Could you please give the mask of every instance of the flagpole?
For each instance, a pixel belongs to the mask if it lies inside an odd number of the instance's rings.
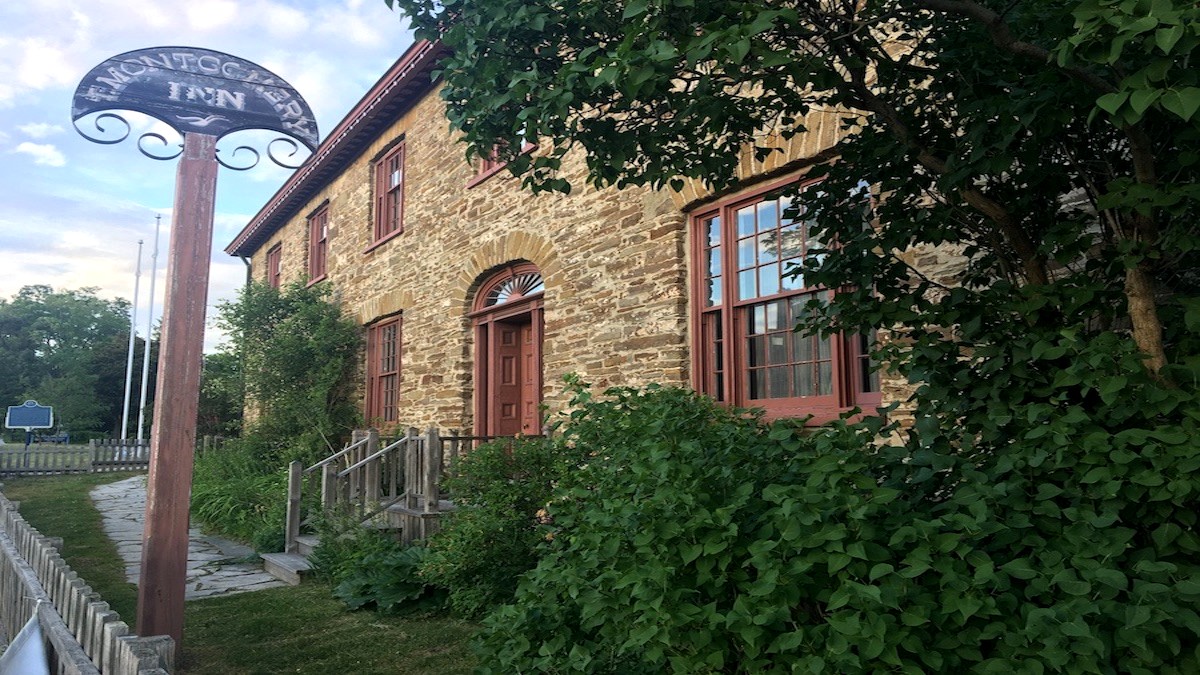
[[[155,284],[157,269],[161,213],[156,218],[154,246],[151,258],[152,266],[147,314],[147,326],[143,357],[137,433],[137,440],[140,445],[144,437],[144,425],[146,409],[150,356],[153,338],[153,312]]]
[[[139,293],[143,240],[139,239],[138,246],[133,303],[131,307],[129,341],[128,346],[122,419],[121,436],[122,443],[128,439],[129,413],[132,380],[134,349],[136,334],[137,306]]]

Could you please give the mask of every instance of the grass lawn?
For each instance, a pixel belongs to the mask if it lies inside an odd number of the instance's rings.
[[[328,585],[308,580],[303,585],[192,601],[186,604],[183,651],[177,672],[186,675],[247,675],[280,673],[335,674],[410,674],[447,675],[471,672],[476,662],[466,643],[478,626],[441,615],[384,616],[368,611],[349,612],[331,596]],[[100,525],[101,519],[87,495],[93,486],[128,477],[127,472],[6,480],[2,490],[7,497],[21,501],[20,512],[45,535],[64,538],[63,556],[128,623],[132,623],[136,612],[136,587],[124,581],[124,566]]]
[[[19,512],[44,535],[63,538],[62,555],[76,572],[133,628],[136,612],[137,588],[125,580],[125,566],[111,540],[103,532],[101,515],[92,504],[89,494],[93,487],[130,477],[135,473],[119,472],[4,479],[2,492],[11,500],[20,502]]]

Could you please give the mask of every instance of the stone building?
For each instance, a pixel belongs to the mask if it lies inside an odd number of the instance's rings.
[[[367,341],[361,391],[364,416],[374,426],[458,427],[486,434],[537,433],[544,407],[552,411],[564,404],[562,376],[573,371],[599,387],[656,383],[692,386],[726,402],[762,407],[774,416],[814,414],[819,422],[857,404],[868,408],[880,401],[880,379],[868,368],[862,335],[825,340],[791,332],[798,308],[821,289],[809,289],[784,274],[787,264],[803,258],[808,242],[803,221],[785,221],[779,188],[804,180],[807,169],[827,158],[836,138],[837,115],[815,113],[806,121],[810,132],[779,143],[780,151],[762,163],[745,153],[736,189],[715,195],[693,182],[680,191],[584,188],[582,160],[565,168],[576,189],[570,195],[529,193],[499,165],[467,162],[444,116],[444,106],[429,76],[441,53],[437,43],[419,42],[405,53],[225,249],[229,254],[249,258],[254,280],[276,284],[298,281],[330,284],[344,312],[362,325]]]

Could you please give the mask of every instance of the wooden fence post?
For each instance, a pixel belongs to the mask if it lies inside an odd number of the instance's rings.
[[[337,486],[337,467],[331,462],[323,465],[321,489],[323,509],[327,511],[333,508],[336,502]]]
[[[425,444],[425,466],[423,491],[425,495],[425,513],[435,513],[439,512],[441,466],[442,452],[440,437],[436,428],[430,427],[426,433]]]
[[[293,460],[289,465],[288,488],[288,498],[286,516],[285,553],[298,553],[297,539],[299,535],[301,512],[301,493],[303,464],[298,460]]]
[[[418,429],[410,426],[406,435],[405,452],[405,474],[404,478],[405,490],[405,507],[411,509],[417,509],[421,482],[420,461],[420,439]]]
[[[363,514],[374,509],[380,499],[381,467],[381,460],[377,458],[363,467],[364,481],[364,487],[361,500]],[[380,443],[378,429],[372,428],[368,430],[366,448],[363,458],[374,456],[379,450]]]

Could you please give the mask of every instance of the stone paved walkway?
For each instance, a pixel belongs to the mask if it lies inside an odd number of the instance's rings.
[[[186,599],[192,599],[257,590],[286,585],[263,571],[261,562],[251,548],[222,538],[205,535],[193,527],[189,532]],[[113,540],[126,564],[126,575],[130,582],[137,584],[140,571],[142,540],[146,493],[146,476],[136,476],[131,478],[95,487],[91,492],[91,497],[97,508],[103,515],[103,524],[106,534]]]

